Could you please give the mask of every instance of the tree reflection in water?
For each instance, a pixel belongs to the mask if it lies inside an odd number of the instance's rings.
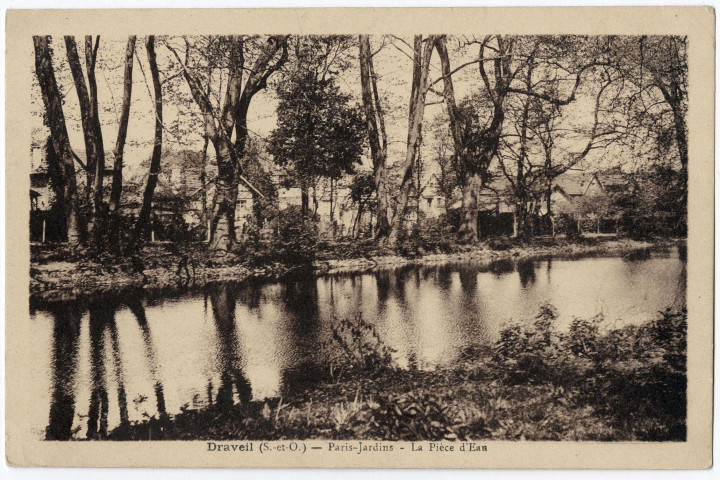
[[[240,363],[235,314],[236,299],[235,290],[226,284],[221,284],[217,288],[213,288],[209,295],[217,332],[218,344],[218,358],[220,362],[220,384],[216,398],[216,405],[224,409],[232,407],[234,403],[234,396],[233,387],[236,391],[240,402],[245,403],[250,401],[252,394],[251,385],[243,373]]]
[[[41,366],[49,372],[49,417],[40,416],[38,428],[48,440],[68,440],[87,432],[87,438],[115,438],[113,427],[138,420],[127,399],[156,395],[157,414],[162,418],[182,410],[185,399],[207,396],[207,401],[192,405],[228,408],[237,403],[300,392],[322,378],[324,360],[332,348],[331,325],[335,318],[352,318],[360,313],[365,321],[376,324],[384,342],[398,352],[396,358],[402,367],[415,368],[453,363],[466,348],[491,343],[503,321],[510,318],[531,318],[540,300],[549,299],[563,312],[580,315],[588,302],[583,296],[589,291],[608,308],[608,314],[636,324],[674,298],[676,307],[685,301],[685,247],[667,255],[642,253],[624,258],[556,259],[413,267],[321,278],[294,278],[275,283],[215,284],[205,289],[206,318],[187,317],[178,336],[163,334],[176,328],[172,316],[192,312],[202,317],[202,297],[192,292],[171,296],[140,292],[80,301],[48,304],[39,310],[48,312],[48,348],[52,355],[50,364]],[[634,310],[629,313],[622,300],[632,298]],[[189,357],[182,356],[184,344],[193,349]],[[216,363],[208,372],[204,359]],[[201,340],[185,341],[192,335],[201,335]],[[179,366],[193,370],[177,372]]]
[[[525,289],[534,284],[536,280],[536,262],[529,260],[517,262],[516,266],[519,276],[521,287]]]
[[[449,266],[445,265],[446,266],[436,266],[434,270],[436,273],[436,283],[443,291],[447,291],[451,288],[452,284],[452,270]]]
[[[164,391],[162,383],[158,377],[157,370],[157,358],[154,345],[147,320],[145,310],[141,302],[137,297],[127,300],[126,304],[134,316],[141,330],[148,366],[153,383],[156,396],[156,400],[157,410],[160,416],[166,415],[166,409]]]
[[[109,338],[114,378],[117,389],[117,400],[121,428],[130,422],[128,409],[123,362],[115,316],[121,303],[115,299],[104,299],[89,303],[90,393],[86,436],[90,439],[100,439],[108,437],[108,424],[109,406],[106,338]],[[83,311],[81,302],[55,302],[47,307],[53,317],[53,338],[52,369],[53,387],[48,425],[46,429],[46,440],[69,440],[76,433],[73,429],[77,386],[75,381],[78,365],[80,329]],[[145,346],[145,353],[157,400],[157,411],[162,416],[166,415],[163,387],[157,375],[157,363],[155,350],[144,309],[139,298],[129,297],[125,303],[133,314],[140,328]]]
[[[467,267],[459,267],[458,271],[461,288],[466,297],[473,298],[477,291],[477,277],[478,273],[476,269],[471,268]]]
[[[114,321],[114,312],[108,308],[107,302],[92,302],[89,308],[89,315],[91,375],[91,393],[87,427],[87,437],[90,439],[107,437],[108,397],[106,383],[106,377],[104,351],[105,343],[105,332],[108,322]]]
[[[49,309],[53,318],[52,384],[52,393],[49,417],[49,423],[46,429],[46,440],[67,440],[71,438],[73,422],[75,414],[75,377],[77,369],[78,340],[82,313],[75,304],[63,302],[51,305]]]

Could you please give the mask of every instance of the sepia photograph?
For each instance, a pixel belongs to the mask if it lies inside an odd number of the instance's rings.
[[[27,278],[25,297],[7,298],[27,310],[16,338],[21,339],[24,398],[21,438],[46,444],[115,445],[196,441],[198,453],[294,449],[361,456],[455,452],[486,456],[491,442],[686,445],[689,438],[689,329],[698,324],[712,332],[712,293],[702,299],[711,317],[689,307],[689,251],[711,254],[712,245],[694,246],[689,197],[711,210],[712,191],[691,188],[690,173],[712,165],[712,132],[705,160],[688,148],[699,125],[689,120],[693,38],[686,33],[518,33],[485,27],[460,32],[430,28],[355,32],[287,29],[168,32],[161,24],[125,34],[86,23],[86,28],[34,30],[15,36],[25,132],[13,175],[25,192],[12,199],[25,223],[21,246],[30,261],[13,274]]]

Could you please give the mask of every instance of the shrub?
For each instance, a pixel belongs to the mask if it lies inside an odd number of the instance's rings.
[[[299,207],[291,206],[279,212],[273,222],[273,228],[276,234],[272,240],[266,241],[262,240],[258,229],[254,226],[249,228],[248,242],[238,246],[239,250],[235,253],[243,256],[247,264],[251,266],[260,266],[275,263],[280,263],[297,265],[310,264],[315,260],[315,254],[318,241],[318,231],[316,221],[312,218],[302,216]]]
[[[459,438],[458,433],[454,427],[453,415],[451,411],[451,398],[446,395],[422,392],[411,392],[398,395],[381,395],[371,406],[371,415],[365,427],[371,432],[371,437],[387,440],[416,440],[420,439],[429,440],[455,440]]]
[[[330,356],[329,360],[333,368],[371,370],[386,368],[392,365],[392,355],[394,350],[384,343],[377,332],[374,324],[366,322],[359,313],[353,320],[345,319],[339,320],[335,318],[331,325],[333,348],[329,348]]]
[[[572,377],[571,372],[566,371],[568,367],[565,353],[565,335],[555,329],[555,323],[557,319],[557,311],[551,304],[544,304],[541,308],[531,324],[515,324],[503,329],[496,345],[495,359],[501,366],[509,383],[516,384],[540,384],[548,381],[563,384],[567,378]]]
[[[681,440],[685,438],[686,396],[686,343],[687,315],[685,311],[675,312],[666,309],[654,321],[638,326],[631,325],[607,332],[601,332],[603,317],[597,316],[589,320],[575,318],[566,334],[558,331],[555,325],[557,313],[551,305],[544,305],[532,324],[515,324],[503,329],[495,348],[494,362],[500,367],[506,382],[513,384],[528,383],[541,384],[547,382],[566,389],[581,403],[591,406],[618,428],[630,431],[633,437],[642,440]]]
[[[508,237],[500,236],[493,236],[488,239],[487,242],[490,249],[498,251],[504,251],[509,250],[514,247],[514,243],[512,239]]]
[[[448,223],[448,219],[445,215],[437,218],[430,218],[422,220],[422,225],[415,224],[410,231],[401,231],[396,249],[397,253],[408,258],[412,258],[432,253],[452,253],[455,249],[456,229]]]

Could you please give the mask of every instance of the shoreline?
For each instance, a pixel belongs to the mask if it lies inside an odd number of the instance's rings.
[[[251,281],[266,281],[281,280],[299,274],[309,274],[317,276],[366,272],[404,267],[410,265],[429,265],[467,263],[487,263],[506,260],[527,260],[553,256],[580,256],[596,254],[614,255],[681,243],[683,240],[667,240],[655,243],[625,239],[602,240],[595,244],[573,243],[550,245],[530,245],[517,246],[504,250],[494,250],[484,246],[470,247],[461,252],[428,254],[413,259],[396,255],[369,256],[360,258],[317,260],[309,265],[295,265],[276,263],[253,268],[242,264],[227,265],[198,264],[188,268],[194,275],[177,274],[179,259],[174,259],[167,264],[144,270],[142,274],[129,271],[118,266],[87,262],[66,262],[58,261],[41,264],[32,261],[30,268],[30,301],[40,303],[77,300],[93,296],[111,295],[125,291],[140,290],[150,293],[182,292],[225,281],[240,283]]]

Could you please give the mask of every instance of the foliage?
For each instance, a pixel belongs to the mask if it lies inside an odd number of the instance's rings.
[[[349,187],[349,197],[352,203],[359,207],[361,204],[365,210],[372,209],[373,196],[375,192],[374,173],[370,171],[364,172],[357,172],[352,178]]]
[[[318,240],[318,229],[315,221],[310,218],[303,218],[298,206],[291,206],[279,212],[271,223],[274,234],[272,239],[267,242],[261,240],[256,223],[250,222],[249,235],[249,241],[239,245],[234,253],[244,257],[246,262],[251,266],[256,267],[278,263],[293,265],[308,265],[314,261]]]
[[[499,236],[493,236],[487,239],[487,243],[489,248],[496,251],[506,251],[511,249],[516,246],[514,241],[510,238]]]
[[[578,225],[577,221],[570,215],[566,213],[556,214],[554,221],[555,221],[555,234],[565,234],[569,240],[574,240],[578,239],[581,235]]]
[[[307,188],[319,177],[338,179],[344,174],[352,173],[363,152],[364,138],[364,121],[360,107],[352,102],[352,96],[341,92],[329,70],[318,70],[318,56],[326,53],[320,44],[314,45],[310,42],[300,42],[297,53],[303,59],[286,76],[286,80],[278,85],[277,128],[271,132],[268,142],[268,151],[280,166],[291,166],[299,185]]]
[[[374,370],[390,367],[392,363],[392,355],[394,350],[383,342],[377,332],[375,325],[364,320],[361,314],[357,314],[353,320],[335,318],[330,326],[333,342],[329,349],[331,353],[329,358],[332,368]]]
[[[422,221],[422,226],[415,224],[408,232],[407,230],[401,231],[396,248],[397,253],[404,257],[413,258],[428,254],[439,253],[450,253],[456,250],[457,246],[455,241],[456,237],[456,228],[448,222],[450,219],[446,216],[441,216],[438,218],[429,218]]]
[[[443,196],[447,205],[450,205],[453,194],[455,190],[459,185],[458,180],[457,169],[455,163],[455,157],[452,152],[453,147],[451,134],[445,116],[437,115],[430,125],[430,129],[434,146],[431,159],[434,161],[438,168],[436,175],[438,182],[438,190]]]
[[[612,207],[620,217],[622,229],[632,238],[641,239],[686,234],[687,205],[685,196],[687,179],[685,173],[672,168],[666,165],[653,165],[635,174],[634,187],[617,194],[613,199]]]
[[[399,395],[383,395],[378,397],[376,402],[371,403],[371,410],[367,423],[368,434],[375,438],[386,440],[413,440],[417,439],[434,440],[455,440],[459,438],[456,429],[457,425],[452,414],[452,405],[447,394],[422,392],[411,392]]]
[[[504,372],[504,380],[512,384],[551,384],[562,388],[582,404],[590,405],[601,415],[607,416],[617,428],[630,428],[636,437],[643,440],[677,440],[685,437],[686,385],[686,344],[687,312],[663,311],[654,321],[638,326],[633,325],[604,333],[600,330],[604,319],[601,315],[590,319],[575,319],[566,334],[556,328],[557,312],[551,305],[544,305],[532,323],[512,325],[504,329],[496,346],[495,360]]]

